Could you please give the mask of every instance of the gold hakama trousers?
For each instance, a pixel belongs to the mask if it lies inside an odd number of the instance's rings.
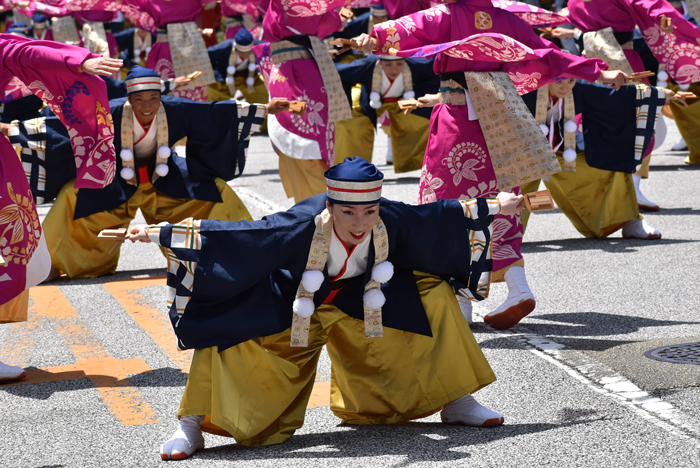
[[[294,198],[296,204],[310,197],[326,192],[326,182],[324,174],[328,168],[327,163],[321,159],[298,159],[292,158],[284,154],[277,150],[279,157],[279,174],[286,194],[288,198]]]
[[[216,178],[216,183],[223,201],[219,203],[188,199],[176,199],[159,192],[149,183],[140,184],[135,194],[125,203],[114,209],[93,214],[77,220],[73,220],[77,199],[78,190],[74,188],[74,181],[69,182],[62,188],[44,221],[43,226],[53,266],[71,278],[96,277],[114,273],[117,268],[120,252],[119,246],[112,253],[113,242],[98,239],[97,235],[104,229],[127,228],[136,215],[139,208],[148,224],[157,224],[162,222],[177,223],[188,217],[227,221],[253,220],[243,203],[223,179]]]
[[[0,306],[0,323],[6,323],[23,322],[27,321],[29,296],[29,291],[25,290],[21,294]]]
[[[675,121],[680,132],[688,147],[689,155],[684,162],[688,164],[700,164],[700,100],[691,100],[689,107],[685,107],[679,101],[671,101],[670,105]],[[700,83],[693,83],[687,91],[700,95]],[[678,91],[677,85],[669,85],[669,88]]]
[[[557,205],[581,234],[587,238],[604,238],[621,229],[625,222],[640,217],[635,191],[631,174],[601,170],[589,166],[585,159],[585,153],[580,152],[576,160],[576,172],[563,171],[550,176],[550,181],[545,183]],[[529,183],[521,187],[522,194],[537,191],[540,180]],[[523,209],[522,221],[525,228],[531,212]],[[564,159],[558,154],[560,164],[564,167]]]
[[[381,116],[387,110],[389,114],[390,124],[387,134],[391,137],[394,169],[397,174],[421,169],[426,150],[429,131],[429,119],[412,114],[406,115],[399,108],[397,102],[383,104],[381,108],[377,110],[377,117]],[[371,162],[372,160],[376,130],[360,106],[359,100],[361,88],[358,84],[352,89],[353,105],[352,109],[353,118],[342,121],[336,123],[335,164],[342,163],[346,157],[352,157],[359,156]]]
[[[384,338],[366,339],[363,321],[349,317],[331,304],[324,304],[312,315],[308,348],[290,347],[290,330],[274,335],[248,341],[219,353],[216,347],[196,350],[178,415],[207,415],[201,429],[207,432],[232,437],[246,446],[270,445],[285,442],[302,426],[315,379],[318,359],[325,344],[332,363],[331,388],[331,410],[346,424],[392,424],[429,415],[439,410],[445,404],[494,382],[496,378],[463,317],[451,286],[437,277],[415,272],[417,285],[432,328],[433,338],[384,327]]]

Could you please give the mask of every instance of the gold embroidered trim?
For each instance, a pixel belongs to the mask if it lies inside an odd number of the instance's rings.
[[[585,33],[583,39],[586,58],[596,58],[604,60],[611,70],[621,70],[629,75],[633,73],[632,68],[624,53],[622,48],[614,36],[613,28],[609,27],[598,31]]]
[[[375,266],[387,260],[389,249],[388,235],[384,223],[379,217],[377,223],[373,229],[373,239],[375,251]],[[371,309],[364,303],[364,316],[366,337],[371,338],[384,337],[383,331],[382,309]],[[365,294],[369,291],[375,289],[380,290],[380,283],[371,278],[365,287]]]
[[[125,168],[131,168],[134,172],[134,176],[130,179],[126,180],[128,184],[138,186],[138,182],[136,176],[136,155],[134,149],[133,124],[134,117],[132,105],[127,101],[123,107],[121,127],[121,150],[128,149],[133,153],[133,158],[129,161],[122,160],[122,166]],[[158,150],[161,146],[165,146],[169,148],[169,132],[167,118],[163,104],[161,103],[156,117],[157,129],[156,167],[160,164],[168,164],[168,158],[161,158],[158,154]],[[154,171],[151,182],[155,182],[160,176]]]
[[[518,93],[507,72],[466,72],[465,77],[480,126],[485,138],[494,170],[498,181],[498,186],[501,191],[509,191],[516,187],[561,171],[561,167],[551,147],[531,113]]]
[[[81,41],[76,28],[75,19],[71,16],[66,16],[64,17],[53,17],[51,20],[51,28],[54,37],[54,41],[66,43],[72,45],[76,45]]]
[[[438,101],[443,104],[456,106],[467,105],[467,100],[465,90],[460,84],[451,79],[446,81],[441,81],[440,88],[450,88],[455,91],[443,91],[438,93]]]
[[[187,75],[195,71],[201,71],[202,75],[192,82],[186,85],[178,87],[178,90],[190,90],[211,84],[216,83],[211,63],[204,40],[195,22],[187,22],[183,23],[175,23],[167,24],[167,40],[170,45],[170,49],[175,77]],[[158,41],[161,42],[161,35],[158,35]]]

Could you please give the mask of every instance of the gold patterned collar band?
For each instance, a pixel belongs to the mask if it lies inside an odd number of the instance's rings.
[[[371,204],[380,202],[384,175],[372,164],[360,157],[355,157],[354,159],[348,158],[342,163],[331,168],[325,174],[327,185],[327,195],[330,203],[363,204]]]

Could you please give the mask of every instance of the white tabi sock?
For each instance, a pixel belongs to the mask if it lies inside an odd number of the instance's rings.
[[[504,278],[509,289],[508,297],[504,303],[496,309],[488,314],[484,319],[485,323],[494,328],[501,330],[512,328],[523,318],[533,311],[536,305],[534,296],[528,285],[523,267],[512,267],[505,273]]]
[[[0,362],[0,382],[19,380],[25,377],[26,373],[24,369],[20,367],[16,366],[11,366]]]
[[[661,238],[661,233],[646,223],[646,221],[642,219],[636,218],[625,223],[622,232],[623,237],[628,238],[633,238],[654,240]]]
[[[393,164],[393,154],[391,137],[387,137],[387,147],[386,160],[387,164]]]
[[[455,294],[460,307],[461,311],[467,322],[470,326],[473,322],[472,319],[472,307],[473,309],[472,301],[460,294]]]
[[[647,199],[642,193],[640,187],[640,183],[642,179],[642,175],[633,174],[633,180],[635,188],[635,191],[638,203],[642,209],[646,209],[655,211],[659,209],[659,205]]]
[[[688,147],[683,137],[681,137],[678,143],[671,148],[672,151],[684,151],[688,149]]]
[[[162,460],[182,460],[187,458],[197,451],[204,448],[204,439],[200,427],[205,416],[191,415],[183,415],[180,419],[177,429],[171,438],[161,446],[160,452]]]
[[[461,424],[476,427],[488,427],[497,426],[503,424],[504,420],[502,415],[481,405],[475,400],[471,394],[468,394],[445,405],[441,413],[442,422],[448,424]]]

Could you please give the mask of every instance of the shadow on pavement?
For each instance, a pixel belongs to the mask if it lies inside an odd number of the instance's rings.
[[[429,462],[461,461],[470,458],[469,447],[487,444],[494,441],[554,430],[599,421],[606,418],[587,418],[596,412],[585,410],[580,413],[560,413],[561,424],[547,423],[506,424],[500,427],[484,429],[423,422],[411,422],[389,426],[357,426],[343,425],[344,431],[328,433],[297,435],[284,444],[261,447],[246,447],[233,443],[205,450],[195,455],[194,459],[243,461],[266,460],[280,460],[281,464],[290,459],[365,459],[383,456],[405,456],[404,460],[390,466],[396,467],[407,466],[414,463]]]
[[[417,190],[418,185],[420,182],[420,177],[401,177],[393,180],[386,180],[382,183],[385,185],[415,185]]]
[[[569,239],[533,242],[523,242],[521,250],[522,253],[540,253],[556,251],[602,251],[612,253],[622,253],[634,251],[641,247],[656,246],[668,246],[677,244],[694,243],[700,242],[696,240],[670,239],[650,240],[618,238],[592,239],[579,238],[577,239]]]
[[[650,167],[650,172],[665,172],[674,171],[672,172],[681,171],[695,171],[700,170],[700,165],[692,164],[687,164],[683,164],[675,165],[659,165]]]
[[[120,281],[149,278],[147,277],[156,278],[161,277],[165,280],[166,270],[165,266],[162,268],[158,268],[134,270],[128,270],[120,271],[114,274],[93,278],[89,278],[69,279],[65,277],[43,284],[50,285],[62,286],[77,285],[75,286],[102,284],[116,281]],[[165,261],[163,261],[163,265],[165,265]]]

